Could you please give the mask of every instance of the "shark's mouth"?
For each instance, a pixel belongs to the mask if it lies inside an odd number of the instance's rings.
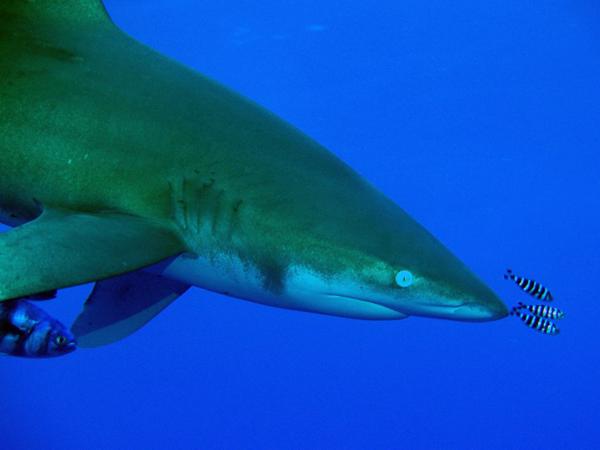
[[[380,302],[360,297],[342,294],[325,293],[323,294],[326,298],[339,300],[363,306],[365,308],[376,308],[383,311],[387,311],[391,314],[400,315],[408,317],[408,314],[401,310],[394,308],[392,308]]]
[[[445,319],[476,322],[494,320],[505,316],[499,315],[498,311],[492,308],[488,307],[484,304],[476,302],[456,301],[447,304],[428,301],[415,303],[414,307],[410,308],[413,315]]]
[[[408,317],[406,314],[393,308],[383,305],[379,302],[351,295],[326,293],[313,294],[309,296],[316,298],[321,298],[320,303],[323,308],[330,311],[325,313],[354,318],[379,320],[384,319],[400,319]]]
[[[483,305],[462,300],[449,300],[445,305],[443,301],[437,302],[430,298],[424,299],[416,299],[408,303],[404,302],[401,304],[391,306],[388,302],[379,301],[375,299],[369,299],[352,295],[342,294],[326,293],[322,294],[328,298],[352,302],[387,310],[391,313],[401,314],[407,317],[412,315],[417,316],[466,321],[486,321],[495,318],[495,314]]]

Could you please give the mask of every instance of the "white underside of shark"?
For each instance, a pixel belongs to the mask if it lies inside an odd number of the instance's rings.
[[[259,270],[236,257],[221,255],[212,258],[183,256],[178,257],[162,271],[161,275],[172,279],[216,292],[270,306],[361,319],[400,319],[408,317],[402,313],[361,298],[372,298],[365,290],[350,279],[342,276],[326,278],[307,268],[300,266],[293,266],[288,268],[284,284],[284,291],[276,295],[270,290],[264,288]]]

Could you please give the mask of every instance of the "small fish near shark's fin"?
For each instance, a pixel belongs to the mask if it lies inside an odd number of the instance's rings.
[[[34,294],[109,278],[146,267],[185,251],[184,246],[174,231],[169,226],[159,222],[135,216],[117,213],[86,213],[47,209],[35,220],[0,234],[0,301],[21,298]]]
[[[95,286],[82,311],[72,326],[72,331],[78,341],[79,346],[86,348],[97,347],[113,343],[130,335],[142,327],[180,296],[188,290],[190,286],[149,272],[137,271],[99,282]]]

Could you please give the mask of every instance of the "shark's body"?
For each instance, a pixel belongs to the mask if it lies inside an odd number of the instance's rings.
[[[116,29],[97,0],[5,0],[0,9],[0,221],[17,227],[0,238],[0,301],[80,283],[101,280],[82,317],[89,324],[102,315],[101,325],[77,325],[81,335],[97,333],[97,344],[116,339],[119,333],[105,331],[120,322],[129,333],[192,285],[275,306],[358,318],[395,319],[414,314],[463,320],[492,320],[507,315],[506,308],[488,288],[413,219],[340,160],[305,135],[248,100],[137,43]],[[138,305],[118,314],[113,303],[119,295],[108,283],[128,285]],[[396,273],[410,271],[410,286],[398,286]],[[142,286],[154,285],[161,295],[141,294]],[[137,323],[124,325],[130,317],[138,317]]]

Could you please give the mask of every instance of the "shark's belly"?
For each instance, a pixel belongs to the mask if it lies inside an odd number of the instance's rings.
[[[332,315],[350,318],[380,320],[405,318],[405,315],[379,305],[359,300],[328,295],[330,282],[320,278],[313,273],[300,267],[293,268],[287,271],[281,292],[277,293],[265,287],[260,271],[236,257],[222,256],[211,258],[182,255],[177,258],[161,272],[163,276],[222,294],[266,305],[283,308]]]

